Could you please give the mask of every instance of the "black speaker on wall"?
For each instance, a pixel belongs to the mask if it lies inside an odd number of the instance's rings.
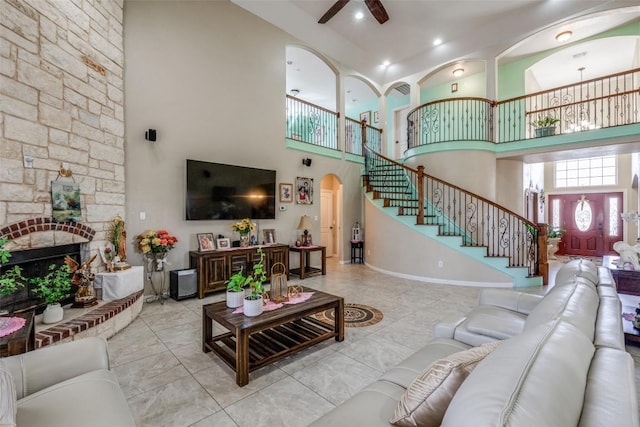
[[[170,271],[170,297],[176,300],[181,300],[197,296],[198,287],[197,286],[197,269],[183,269],[181,270],[176,270]]]

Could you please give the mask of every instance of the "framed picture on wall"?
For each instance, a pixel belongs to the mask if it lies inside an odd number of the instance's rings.
[[[313,204],[313,178],[297,177],[296,182],[296,204]]]
[[[280,183],[279,186],[279,201],[283,203],[289,203],[293,202],[293,184],[287,183]]]
[[[214,250],[215,248],[214,242],[214,238],[212,233],[198,233],[197,236],[198,243],[199,247],[199,251],[205,251]]]
[[[361,112],[359,117],[361,122],[364,120],[367,124],[371,124],[371,111],[364,111],[366,112]]]
[[[379,124],[379,111],[375,111],[373,114],[373,123],[377,124],[378,122]]]

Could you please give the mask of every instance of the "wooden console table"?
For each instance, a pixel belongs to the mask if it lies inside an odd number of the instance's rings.
[[[299,253],[299,268],[294,268],[290,270],[291,273],[299,276],[301,281],[311,274],[321,273],[322,275],[326,275],[326,248],[323,246],[291,246],[290,251]],[[310,264],[310,257],[311,253],[317,251],[321,251],[321,268],[312,267]]]
[[[34,309],[26,312],[13,314],[12,316],[26,318],[26,323],[22,328],[6,336],[0,338],[0,357],[6,357],[24,353],[35,349],[35,314]]]
[[[231,275],[241,270],[246,272],[252,269],[254,264],[260,260],[257,250],[261,247],[265,255],[264,266],[269,280],[272,265],[279,262],[285,265],[288,278],[289,272],[289,246],[282,244],[272,244],[263,246],[254,246],[207,251],[190,251],[190,267],[198,270],[198,298],[202,298],[208,293],[226,289],[225,281],[229,279]]]
[[[617,263],[619,259],[619,256],[603,256],[603,266],[608,268],[610,270],[615,281],[618,293],[632,295],[640,296],[640,271],[625,270],[617,267]]]

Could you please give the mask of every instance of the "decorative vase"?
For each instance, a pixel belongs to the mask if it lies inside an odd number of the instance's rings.
[[[241,234],[240,237],[240,246],[243,247],[248,247],[250,243],[250,238],[249,234]]]
[[[243,301],[245,296],[244,292],[240,292],[230,291],[228,290],[226,294],[226,304],[228,308],[236,308],[242,306],[243,306]]]
[[[561,238],[548,238],[547,241],[547,246],[548,250],[547,251],[548,259],[551,260],[556,260],[557,258],[555,254],[559,249],[559,243],[561,240]]]
[[[244,315],[249,317],[253,317],[262,314],[263,310],[263,300],[262,296],[258,296],[257,299],[248,299],[252,297],[245,297],[243,303],[243,307]]]
[[[555,135],[556,127],[557,126],[549,126],[547,127],[543,127],[537,128],[535,129],[535,133],[536,137],[540,137],[551,136]]]
[[[159,272],[164,270],[164,265],[167,261],[166,260],[167,253],[154,253],[148,258],[150,263],[149,270]]]
[[[62,320],[64,315],[64,311],[60,303],[49,303],[43,313],[42,322],[46,324],[56,323]]]

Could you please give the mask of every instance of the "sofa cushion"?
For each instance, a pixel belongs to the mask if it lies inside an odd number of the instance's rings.
[[[580,277],[588,279],[593,285],[597,285],[599,281],[598,268],[593,262],[583,259],[579,259],[571,261],[563,266],[561,268],[557,273],[555,279],[555,286],[559,286],[572,283],[576,277]]]
[[[579,427],[593,427],[614,425],[618,427],[640,427],[640,420],[634,376],[634,363],[632,358],[626,351],[603,347],[596,350],[589,369],[587,385],[584,396],[584,403],[580,420]]]
[[[21,427],[43,426],[50,427],[65,427],[83,425],[95,427],[134,426],[135,422],[132,417],[125,397],[113,372],[106,370],[96,370],[48,387],[30,395],[18,401],[17,424]]]
[[[398,385],[405,389],[409,387],[415,378],[436,361],[449,355],[457,352],[469,349],[470,346],[452,339],[442,338],[436,338],[382,375],[379,380],[388,381]]]
[[[16,427],[17,397],[15,385],[11,374],[6,370],[2,368],[1,359],[0,360],[0,427]]]
[[[581,415],[588,371],[595,350],[591,341],[572,324],[561,319],[539,326],[505,341],[479,364],[461,386],[451,402],[442,423],[442,427],[491,426],[577,426]]]
[[[625,350],[625,341],[623,329],[621,303],[619,298],[607,297],[601,297],[598,309],[598,314],[595,327],[594,345],[597,347],[609,347],[621,350]]]
[[[452,354],[435,362],[414,380],[402,397],[390,421],[394,425],[408,427],[419,425],[423,427],[440,426],[445,412],[451,400],[464,380],[478,363],[499,345],[501,340]]]
[[[498,340],[502,340],[510,338],[522,332],[524,321],[521,322],[505,321],[495,316],[481,313],[469,319],[466,326],[469,331],[480,335],[484,335]]]

